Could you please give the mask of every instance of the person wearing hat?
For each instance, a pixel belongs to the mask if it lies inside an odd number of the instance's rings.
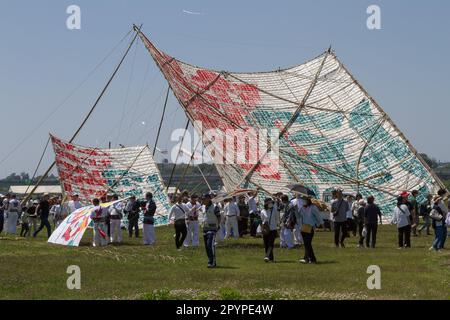
[[[36,213],[40,218],[41,221],[40,226],[33,234],[33,237],[36,237],[39,232],[45,227],[46,227],[47,231],[47,235],[49,239],[51,235],[51,227],[48,219],[49,217],[50,206],[48,193],[47,193],[43,195],[43,199],[39,204],[36,209]]]
[[[203,203],[202,207],[203,219],[202,225],[204,242],[207,255],[208,259],[208,268],[216,268],[215,237],[219,227],[220,219],[220,210],[218,206],[214,205],[211,199],[211,195],[205,194],[203,197]]]
[[[347,233],[347,213],[350,209],[347,201],[343,197],[342,190],[336,188],[335,193],[336,199],[332,201],[331,206],[331,213],[333,217],[334,225],[334,238],[335,246],[337,247],[341,246],[342,248],[345,247],[344,243]]]
[[[410,201],[409,200],[409,196],[410,196],[409,192],[405,191],[404,191],[400,194],[400,198],[401,197],[405,199],[405,204],[407,205],[410,212],[411,213],[413,209],[413,207]],[[412,215],[411,217],[411,225],[412,223]]]
[[[397,204],[394,210],[392,219],[391,223],[397,225],[398,233],[398,249],[410,248],[411,246],[410,238],[411,234],[411,216],[409,208],[407,204],[407,197],[400,195],[397,199]]]

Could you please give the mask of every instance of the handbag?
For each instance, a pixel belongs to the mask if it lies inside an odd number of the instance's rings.
[[[309,233],[307,234],[311,233],[313,228],[312,229],[312,225],[308,224],[302,224],[301,226],[301,230],[299,230],[303,233]]]
[[[430,217],[434,220],[438,220],[438,221],[442,220],[443,216],[435,209],[432,209],[430,213]]]
[[[268,223],[267,221],[262,224],[262,233],[264,236],[268,236],[266,235],[270,234],[270,224],[273,213],[273,209],[275,208],[272,208],[271,212]]]
[[[365,226],[362,231],[362,236],[364,239],[367,235],[367,229]]]

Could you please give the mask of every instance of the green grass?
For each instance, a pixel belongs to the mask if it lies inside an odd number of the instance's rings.
[[[43,234],[36,239],[4,238],[0,241],[0,299],[149,299],[153,300],[170,299],[450,299],[450,249],[439,253],[427,251],[434,237],[428,235],[412,239],[412,250],[396,250],[396,229],[391,226],[382,226],[378,233],[378,249],[356,249],[356,238],[347,239],[347,249],[335,249],[332,244],[333,235],[329,232],[317,232],[313,243],[319,265],[301,265],[298,261],[303,253],[303,249],[288,250],[275,248],[276,263],[264,263],[262,239],[245,238],[226,242],[217,247],[218,269],[206,269],[206,256],[203,245],[196,249],[190,248],[180,252],[176,251],[173,239],[173,226],[157,228],[157,244],[153,247],[143,247],[140,239],[125,239],[125,245],[94,248],[89,246],[92,231],[88,230],[80,247],[72,248],[47,244]],[[67,290],[66,283],[68,275],[66,271],[69,265],[78,265],[81,269],[81,290]],[[365,284],[369,276],[366,272],[368,265],[378,265],[381,269],[381,290],[369,290]]]

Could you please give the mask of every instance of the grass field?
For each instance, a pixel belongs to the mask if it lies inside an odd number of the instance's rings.
[[[172,226],[157,229],[157,244],[153,247],[143,247],[140,239],[129,240],[126,236],[124,245],[94,248],[89,245],[93,230],[87,231],[80,247],[71,248],[47,244],[43,234],[36,239],[4,238],[0,242],[0,299],[7,299],[450,299],[450,249],[439,253],[427,251],[434,236],[424,236],[412,239],[412,249],[400,250],[396,249],[396,229],[392,226],[383,226],[379,229],[377,249],[356,249],[356,238],[347,239],[347,248],[334,249],[331,232],[317,232],[313,243],[319,265],[302,265],[298,261],[304,249],[275,249],[275,263],[264,263],[262,239],[245,238],[220,244],[217,248],[218,269],[206,269],[206,256],[203,244],[198,248],[189,248],[179,252],[175,249]],[[78,265],[81,269],[81,290],[70,290],[65,286],[68,276],[66,272],[68,265]],[[381,290],[367,290],[366,281],[369,276],[366,272],[369,265],[378,265],[381,270]]]

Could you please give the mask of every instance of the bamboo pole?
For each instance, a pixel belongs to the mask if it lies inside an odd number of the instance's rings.
[[[100,101],[107,89],[117,73],[130,50],[138,35],[137,32],[133,38],[124,54],[103,89],[88,113],[83,120],[81,124],[72,136],[69,142],[71,143],[75,139],[90,117]],[[36,190],[37,188],[43,181],[48,175],[55,165],[55,162],[53,162],[41,177],[32,190],[26,196],[22,201],[22,205],[27,202]]]
[[[165,99],[165,101],[161,118],[159,126],[155,143],[152,154],[153,158],[155,155],[159,138],[161,129],[163,122],[165,114],[167,104],[170,90],[170,87],[168,87]]]
[[[169,188],[172,181],[173,175],[174,174],[177,163],[185,137],[188,130],[188,126],[189,126],[190,121],[189,118],[186,124],[184,133],[182,137],[181,144],[176,157],[174,164],[172,168],[171,174],[166,188],[166,192],[167,192]]]

